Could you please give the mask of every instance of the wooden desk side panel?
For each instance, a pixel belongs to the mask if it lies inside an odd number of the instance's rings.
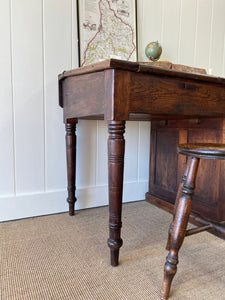
[[[78,118],[82,117],[99,115],[104,115],[104,98],[105,94],[104,87],[104,77],[105,73],[103,72],[92,73],[90,74],[85,74],[81,76],[77,76],[69,77],[64,80],[62,84],[62,88],[63,98],[64,121],[71,118]]]
[[[133,83],[131,80],[132,72],[127,71],[123,70],[115,70],[115,84],[114,105],[114,119],[117,120],[129,120],[130,103],[131,93],[131,87]]]
[[[196,122],[192,120],[174,121],[168,121],[167,125],[162,122],[152,122],[151,150],[150,165],[149,192],[152,195],[165,201],[173,204],[175,200],[177,189],[183,172],[185,168],[186,160],[185,156],[177,155],[177,147],[179,143],[188,142],[192,143],[199,142],[207,142],[224,143],[224,138],[223,119],[203,119]],[[193,211],[204,217],[213,221],[221,221],[225,220],[225,192],[224,194],[225,165],[224,161],[206,160],[202,159],[200,163],[193,203]]]
[[[137,73],[131,73],[131,89],[130,93],[131,97],[130,102],[130,113],[147,113],[159,115],[199,116],[215,116],[220,117],[225,116],[225,86],[214,83],[195,81],[190,79],[180,78],[176,78]]]

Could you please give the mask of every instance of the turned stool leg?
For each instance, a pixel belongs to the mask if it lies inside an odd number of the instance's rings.
[[[169,227],[168,234],[168,238],[166,246],[166,250],[170,251],[171,236],[173,228],[174,220],[177,208],[178,203],[182,193],[182,189],[185,181],[186,181],[187,176],[190,165],[191,159],[189,156],[188,159],[185,171],[182,177],[181,182],[179,185],[179,187],[177,193],[174,207],[173,212],[173,219]]]
[[[179,199],[176,209],[176,213],[174,218],[173,227],[170,240],[170,250],[168,255],[166,261],[164,268],[164,278],[162,286],[160,295],[162,299],[168,299],[171,285],[173,279],[175,275],[177,270],[178,258],[178,253],[184,239],[188,222],[189,217],[191,210],[192,200],[192,196],[194,191],[195,185],[195,181],[197,173],[199,161],[199,158],[192,157],[190,160],[190,165],[188,170],[187,177],[182,189],[182,194]]]

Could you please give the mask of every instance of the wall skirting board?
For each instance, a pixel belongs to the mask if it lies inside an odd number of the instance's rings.
[[[38,216],[59,213],[68,211],[68,205],[66,201],[67,193],[66,189],[57,191],[19,195],[15,196],[0,197],[0,222],[19,219]],[[77,190],[77,196],[78,200],[76,204],[76,208],[77,210],[108,205],[108,189],[107,184],[103,186],[81,188]],[[125,182],[123,195],[124,203],[142,200],[145,198],[145,193],[148,188],[148,181],[142,181],[140,182]]]

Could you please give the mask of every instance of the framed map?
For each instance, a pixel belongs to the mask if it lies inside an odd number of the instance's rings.
[[[109,58],[116,58],[124,60],[135,61],[137,60],[136,33],[136,0],[77,0],[78,9],[79,47],[80,49],[79,54],[80,66],[88,65]]]

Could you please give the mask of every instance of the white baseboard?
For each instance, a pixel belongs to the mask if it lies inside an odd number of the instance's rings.
[[[44,192],[46,193],[27,194],[14,196],[0,197],[0,222],[31,217],[51,214],[63,212],[68,211],[68,205],[66,201],[67,194],[67,190],[59,190],[61,191]],[[78,210],[87,208],[103,206],[108,204],[108,190],[107,186],[98,186],[96,187],[82,188],[77,190],[77,196],[76,209]],[[145,193],[148,188],[148,184],[147,180],[142,182],[134,182],[124,183],[123,202],[129,202],[141,200],[145,199]]]

